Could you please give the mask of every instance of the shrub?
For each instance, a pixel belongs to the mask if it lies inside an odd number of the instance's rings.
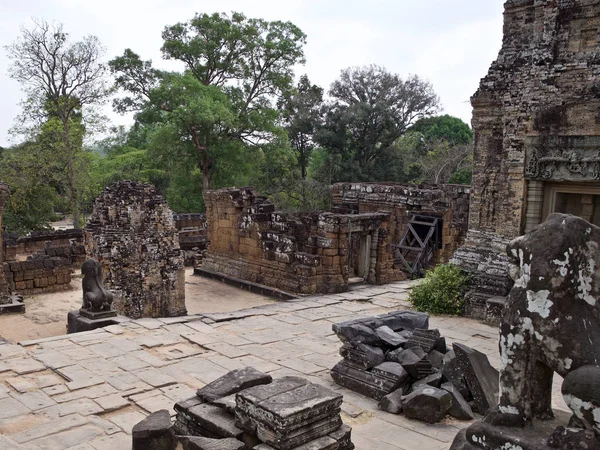
[[[470,276],[455,266],[450,264],[442,264],[427,272],[424,280],[419,284],[414,286],[409,296],[409,300],[417,310],[435,314],[461,314],[464,302],[464,296],[469,284]]]

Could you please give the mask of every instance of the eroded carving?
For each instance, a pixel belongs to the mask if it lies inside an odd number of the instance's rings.
[[[81,270],[83,277],[82,283],[83,297],[82,309],[93,312],[112,311],[113,294],[104,288],[102,278],[102,265],[94,259],[90,258],[85,261],[82,265]]]

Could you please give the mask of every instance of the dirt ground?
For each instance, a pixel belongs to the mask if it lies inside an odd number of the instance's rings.
[[[71,289],[63,292],[25,297],[26,314],[13,314],[0,316],[0,337],[15,342],[66,334],[67,313],[72,310],[80,309],[82,299],[81,282],[81,275],[75,275],[71,284]],[[228,312],[257,306],[273,302],[275,300],[232,287],[220,282],[193,275],[193,268],[186,268],[186,306],[189,314],[197,314],[205,312]]]

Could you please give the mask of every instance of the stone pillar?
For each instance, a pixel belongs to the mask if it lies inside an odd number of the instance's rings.
[[[540,224],[542,220],[542,216],[544,196],[544,183],[541,181],[533,180],[529,180],[527,188],[526,218],[525,229],[526,233],[532,230],[536,225]]]

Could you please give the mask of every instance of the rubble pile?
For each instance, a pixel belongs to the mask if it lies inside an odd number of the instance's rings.
[[[176,417],[174,424],[160,412],[155,413],[136,425],[133,430],[133,448],[147,450],[180,448],[198,450],[239,450],[244,449],[267,450],[353,450],[354,446],[351,441],[351,427],[343,424],[340,416],[342,395],[299,377],[289,376],[275,379],[250,367],[232,371],[198,390],[195,397],[175,403]],[[157,421],[163,424],[157,427]]]
[[[473,418],[473,411],[484,414],[498,402],[498,371],[491,366],[485,354],[456,342],[451,349],[447,347],[446,341],[437,329],[429,329],[429,318],[428,314],[411,311],[398,311],[387,315],[349,321],[333,325],[333,330],[342,342],[340,354],[344,359],[334,366],[330,373],[336,383],[361,394],[379,401],[379,407],[383,410],[395,414],[404,413],[407,417],[435,423],[448,414],[460,420],[469,420]]]

